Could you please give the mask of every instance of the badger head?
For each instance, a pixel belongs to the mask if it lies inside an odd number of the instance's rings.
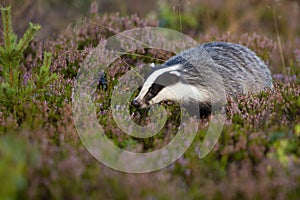
[[[179,64],[175,64],[177,65],[167,66],[162,65],[158,67],[154,67],[153,71],[148,77],[145,81],[138,96],[132,101],[132,105],[138,108],[147,108],[152,105],[168,100],[179,102],[185,102],[191,100],[201,101],[205,101],[207,97],[203,91],[198,87],[189,83],[186,79],[186,73],[182,70],[182,66]]]

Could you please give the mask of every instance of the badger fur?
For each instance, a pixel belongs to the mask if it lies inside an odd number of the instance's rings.
[[[186,102],[191,101],[195,101],[202,105],[211,106],[212,100],[217,102],[217,95],[219,86],[215,86],[218,80],[214,80],[214,76],[212,76],[209,69],[216,69],[220,75],[224,85],[226,94],[232,97],[235,97],[240,94],[256,93],[265,89],[273,87],[272,82],[271,74],[268,68],[262,60],[252,51],[246,47],[238,44],[223,42],[213,42],[200,45],[196,47],[185,50],[171,58],[162,65],[154,67],[152,71],[145,81],[138,96],[131,103],[138,108],[146,108],[154,104],[167,100]],[[217,92],[213,93],[208,91],[208,86]],[[216,96],[211,97],[212,94]]]

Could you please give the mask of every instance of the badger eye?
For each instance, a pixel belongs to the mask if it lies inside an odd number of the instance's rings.
[[[149,95],[150,97],[154,96],[153,91],[153,89],[150,89],[149,91]]]
[[[146,94],[146,99],[149,100],[151,99],[159,93],[159,92],[163,87],[162,85],[155,83],[154,82],[150,88],[149,88],[147,93]]]

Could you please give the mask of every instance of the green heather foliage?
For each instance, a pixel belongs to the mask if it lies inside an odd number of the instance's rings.
[[[118,14],[99,14],[94,7],[91,17],[51,39],[43,40],[32,40],[39,26],[31,25],[19,41],[11,29],[10,8],[1,8],[3,25],[0,31],[5,36],[1,38],[0,79],[0,199],[196,199],[214,200],[233,199],[287,199],[298,200],[300,196],[300,83],[299,75],[300,63],[299,35],[295,41],[284,36],[282,46],[286,62],[286,74],[282,73],[283,65],[279,60],[277,39],[261,32],[236,35],[224,31],[224,16],[241,13],[241,6],[246,8],[251,22],[255,23],[256,16],[270,19],[272,15],[264,12],[266,8],[254,0],[237,5],[232,1],[203,1],[203,7],[197,6],[199,1],[182,1],[186,7],[191,9],[197,22],[207,21],[202,30],[199,22],[196,27],[194,22],[186,23],[192,13],[183,9],[182,21],[184,30],[194,33],[199,42],[218,41],[228,41],[246,45],[266,61],[273,73],[274,88],[255,95],[242,95],[235,99],[228,98],[226,121],[219,140],[210,154],[202,160],[198,158],[199,150],[209,124],[209,119],[203,119],[199,126],[199,131],[192,145],[184,155],[174,163],[159,171],[143,174],[129,174],[116,171],[101,164],[85,149],[78,136],[73,121],[71,99],[75,78],[89,51],[103,40],[119,32],[137,27],[158,26],[158,22],[140,18],[136,15],[123,17]],[[96,114],[108,138],[119,147],[134,152],[149,152],[161,148],[170,142],[176,133],[180,119],[177,114],[180,106],[171,102],[162,103],[170,115],[165,126],[161,132],[150,138],[145,139],[135,138],[124,133],[117,125],[110,110],[111,94],[120,77],[133,67],[145,68],[145,63],[162,63],[174,54],[159,49],[141,49],[122,55],[105,72],[108,86],[95,92]],[[167,25],[180,29],[180,24],[176,24],[169,16],[175,16],[170,5],[164,4],[160,11],[163,15],[161,20],[170,20]],[[147,111],[142,112],[130,107],[133,121],[142,125],[148,123]],[[284,16],[289,15],[290,8],[283,4]],[[241,27],[233,20],[227,23],[237,29]],[[217,27],[205,32],[210,23]],[[228,2],[233,2],[231,7]]]
[[[28,28],[22,38],[17,42],[17,37],[12,28],[11,11],[10,7],[1,8],[2,17],[3,31],[3,35],[4,45],[0,47],[0,62],[1,68],[0,75],[1,79],[0,86],[0,103],[6,106],[8,110],[14,111],[17,106],[32,98],[32,96],[36,95],[42,92],[49,83],[57,78],[56,74],[49,74],[49,69],[51,62],[51,53],[45,52],[43,64],[40,68],[38,72],[33,74],[31,77],[26,77],[24,71],[21,67],[20,63],[24,57],[24,52],[25,50],[33,39],[36,32],[41,28],[40,25],[30,23]]]

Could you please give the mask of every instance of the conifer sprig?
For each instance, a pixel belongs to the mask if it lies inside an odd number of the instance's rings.
[[[35,35],[41,26],[37,24],[29,23],[29,26],[22,38],[17,42],[17,35],[13,32],[11,16],[11,10],[10,6],[3,8],[2,6],[0,9],[2,15],[3,31],[3,35],[4,45],[0,47],[0,90],[0,102],[8,108],[8,110],[15,112],[15,109],[25,101],[31,99],[31,96],[42,96],[45,89],[51,82],[57,78],[57,74],[53,73],[51,75],[49,71],[51,63],[51,53],[45,52],[44,57],[43,63],[39,70],[33,74],[26,84],[23,83],[23,80],[25,72],[20,66],[20,62],[24,57],[24,50],[28,47],[29,43],[33,40]]]

